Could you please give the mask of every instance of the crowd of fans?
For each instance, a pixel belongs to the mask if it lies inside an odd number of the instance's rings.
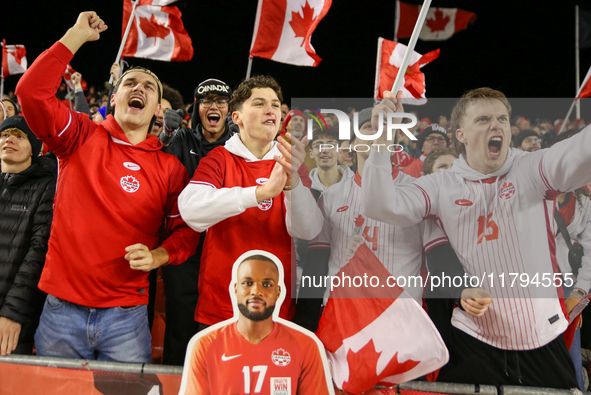
[[[0,194],[0,354],[32,354],[34,346],[38,355],[150,363],[151,359],[149,327],[152,323],[157,278],[163,278],[166,304],[166,325],[163,364],[183,365],[188,341],[199,331],[233,316],[228,290],[233,262],[248,249],[271,251],[283,263],[286,280],[292,277],[292,242],[296,245],[297,289],[292,292],[290,281],[280,315],[314,332],[330,293],[325,287],[300,288],[300,277],[335,275],[344,263],[355,216],[342,221],[339,206],[358,214],[363,211],[362,177],[371,153],[355,149],[361,142],[352,131],[349,141],[339,139],[336,117],[324,116],[309,144],[305,135],[309,114],[283,101],[280,85],[272,78],[260,76],[245,80],[235,88],[219,79],[207,79],[197,85],[192,102],[186,106],[179,92],[142,67],[122,70],[117,63],[111,67],[112,84],[83,91],[79,72],[72,76],[73,92],[61,81],[62,70],[83,43],[92,40],[95,20],[85,23],[80,21],[56,44],[40,56],[21,79],[16,93],[5,94],[0,105],[0,157],[2,168]],[[429,219],[406,227],[367,217],[366,225],[392,236],[363,233],[374,252],[392,275],[421,275],[425,259],[429,268],[463,266],[448,242],[439,222]],[[562,304],[568,314],[591,289],[591,244],[587,222],[591,220],[591,193],[581,184],[576,190],[551,197],[558,229],[555,233],[557,273],[575,275],[572,287],[564,287]],[[397,142],[404,149],[389,156],[394,182],[402,185],[459,166],[466,152],[458,151],[455,114],[443,114],[435,123],[424,117],[410,130],[417,141],[399,131]],[[516,115],[506,121],[515,149],[532,153],[578,134],[586,126],[584,120],[529,120]],[[452,311],[457,307],[473,317],[483,316],[493,299],[489,293],[473,293],[467,289],[450,289],[441,300],[427,302],[431,318],[450,347],[455,347],[451,329]],[[491,382],[568,387],[569,379],[544,381],[521,371],[517,348],[497,347],[504,350],[506,382]],[[589,386],[584,363],[591,343],[584,343],[587,319],[569,340],[571,361],[562,365],[564,371],[575,370],[580,389]],[[371,107],[358,112],[358,129],[361,134],[375,134]],[[107,336],[88,332],[89,320],[100,321],[113,331]],[[478,378],[442,371],[447,381],[470,382]],[[424,294],[422,288],[407,290],[420,304]]]

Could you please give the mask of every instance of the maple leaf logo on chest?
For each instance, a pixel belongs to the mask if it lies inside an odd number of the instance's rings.
[[[434,14],[434,19],[426,19],[426,25],[430,28],[431,32],[441,31],[445,31],[446,27],[450,20],[449,14],[443,17],[443,12],[438,8],[436,8]]]
[[[295,34],[295,37],[300,37],[304,38],[300,46],[303,46],[306,41],[309,29],[316,18],[313,17],[314,13],[314,8],[310,7],[307,0],[305,4],[302,8],[303,17],[301,16],[299,10],[298,12],[292,11],[292,19],[289,23]]]
[[[170,29],[164,24],[162,25],[158,23],[158,21],[153,14],[150,19],[140,17],[140,29],[143,31],[147,38],[150,37],[155,37],[154,45],[156,45],[158,37],[159,38],[163,39],[170,34]]]

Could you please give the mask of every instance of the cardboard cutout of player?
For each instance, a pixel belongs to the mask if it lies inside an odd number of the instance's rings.
[[[196,334],[189,343],[179,395],[234,394],[255,394],[309,395],[335,394],[323,345],[313,333],[279,317],[279,310],[285,298],[285,290],[283,266],[277,257],[270,253],[260,250],[251,250],[240,256],[233,266],[229,289],[234,312],[233,318],[214,325]]]

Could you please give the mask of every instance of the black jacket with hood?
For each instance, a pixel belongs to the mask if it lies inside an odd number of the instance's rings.
[[[19,343],[32,342],[42,309],[45,296],[38,288],[38,283],[45,261],[53,213],[53,202],[56,186],[56,173],[57,165],[55,157],[46,156],[36,158],[30,167],[19,173],[0,173],[0,316],[22,324]]]

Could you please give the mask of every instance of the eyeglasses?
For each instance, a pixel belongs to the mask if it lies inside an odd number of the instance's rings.
[[[439,136],[430,136],[426,138],[425,137],[425,142],[432,142],[436,141],[442,143],[443,143],[446,141],[445,137]]]
[[[537,143],[541,143],[541,139],[539,138],[527,138],[522,141],[529,144]]]
[[[220,108],[224,108],[228,106],[229,100],[224,98],[219,98],[215,100],[213,100],[210,98],[203,98],[199,100],[201,104],[204,108],[208,108],[212,106],[215,101],[217,107]]]

